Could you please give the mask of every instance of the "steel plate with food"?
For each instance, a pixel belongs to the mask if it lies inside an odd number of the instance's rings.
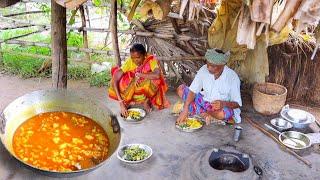
[[[18,98],[7,106],[0,117],[0,133],[1,141],[10,154],[25,165],[46,175],[62,177],[69,177],[88,172],[102,165],[116,150],[120,142],[120,127],[117,118],[102,104],[92,100],[82,93],[65,90],[60,91],[54,90],[44,90],[30,93]]]
[[[308,136],[302,133],[295,131],[286,131],[279,135],[279,140],[286,146],[290,148],[298,150],[305,149],[311,146],[312,145],[310,140]],[[289,138],[291,139],[288,139]]]
[[[117,155],[118,159],[119,159],[124,162],[129,163],[135,164],[136,163],[140,163],[148,159],[152,156],[152,150],[149,146],[142,144],[129,144],[120,148]]]
[[[128,116],[125,118],[124,119],[129,122],[136,122],[140,121],[146,116],[146,112],[142,109],[138,108],[129,108],[128,111]]]
[[[187,118],[187,119],[186,123],[182,124],[176,124],[176,128],[177,128],[182,131],[187,132],[193,132],[199,130],[203,127],[203,125],[202,121],[199,120],[195,118],[190,118],[191,117]]]

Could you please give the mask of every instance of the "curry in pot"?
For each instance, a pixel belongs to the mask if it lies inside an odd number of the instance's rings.
[[[101,126],[94,121],[84,116],[78,114],[67,112],[51,112],[47,113],[43,113],[33,117],[24,122],[16,131],[13,138],[13,148],[16,156],[24,162],[40,169],[52,171],[64,172],[90,168],[98,164],[107,158],[109,144],[107,135]]]

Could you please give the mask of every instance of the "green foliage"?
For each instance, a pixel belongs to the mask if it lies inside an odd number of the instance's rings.
[[[4,54],[3,59],[4,67],[7,72],[18,75],[23,78],[28,78],[40,76],[37,71],[41,66],[43,62],[43,60],[41,59],[37,59],[29,57],[19,55],[9,54]]]
[[[92,0],[93,4],[96,6],[100,6],[104,0]]]
[[[45,4],[41,3],[39,9],[40,9],[46,13],[46,15],[49,15],[51,12],[51,7],[47,4]]]
[[[77,12],[77,10],[71,10],[71,16],[69,20],[68,25],[71,25],[75,24],[75,20]]]
[[[78,47],[82,47],[83,42],[83,38],[81,34],[80,33],[76,33],[72,31],[70,31],[69,33],[68,31],[67,38],[67,45],[70,46]]]
[[[10,30],[0,31],[0,39],[4,39],[3,40],[18,36],[22,35],[35,31],[36,28],[30,28],[28,29],[16,29]]]
[[[111,75],[109,71],[102,71],[104,72],[97,73],[92,75],[90,79],[90,86],[95,86],[100,87],[105,86],[109,86],[110,81],[111,79]]]
[[[68,79],[77,80],[85,79],[89,78],[91,74],[90,75],[91,71],[90,73],[90,67],[85,65],[72,65],[68,66],[68,75],[67,73]]]

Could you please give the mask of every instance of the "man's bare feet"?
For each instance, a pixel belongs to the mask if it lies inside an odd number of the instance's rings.
[[[211,115],[207,113],[203,113],[199,115],[201,116],[201,117],[205,119],[206,125],[210,125],[211,123],[221,125],[225,125],[226,123],[222,120],[217,119],[215,118]]]
[[[213,118],[210,114],[206,113],[201,113],[200,116],[205,120],[206,124],[206,125],[210,125]]]

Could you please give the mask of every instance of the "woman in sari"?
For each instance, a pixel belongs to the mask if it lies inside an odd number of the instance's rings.
[[[158,109],[162,109],[169,106],[169,104],[165,97],[165,93],[168,89],[166,84],[158,62],[153,55],[147,54],[145,49],[142,44],[134,44],[130,49],[130,57],[125,61],[121,67],[116,67],[112,68],[111,72],[112,76],[111,85],[108,91],[110,99],[111,98],[119,101],[122,116],[127,117],[128,113],[127,109],[129,105],[134,104],[143,104],[145,110],[148,112],[152,111],[152,106]]]

